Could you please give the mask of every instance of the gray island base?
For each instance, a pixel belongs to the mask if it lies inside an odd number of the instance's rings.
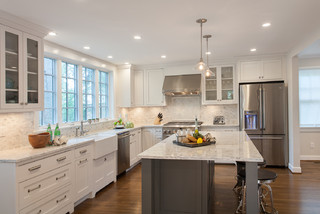
[[[180,214],[184,213],[201,214],[210,214],[213,201],[214,162],[224,163],[225,162],[246,161],[246,179],[247,184],[246,193],[246,209],[248,214],[255,214],[259,213],[258,200],[257,167],[257,162],[261,162],[263,159],[245,132],[234,132],[212,132],[211,134],[216,137],[217,141],[216,145],[193,148],[182,147],[172,143],[175,137],[172,136],[162,141],[139,155],[142,159],[142,214]]]

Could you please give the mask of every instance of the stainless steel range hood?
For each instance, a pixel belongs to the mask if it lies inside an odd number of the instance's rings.
[[[192,74],[190,75],[185,75],[169,76],[165,76],[162,92],[166,95],[169,96],[186,96],[199,95],[201,90],[201,74]]]

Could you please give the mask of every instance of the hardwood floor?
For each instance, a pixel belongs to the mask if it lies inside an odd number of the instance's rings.
[[[279,212],[279,214],[316,214],[320,213],[320,162],[308,161],[301,161],[302,174],[291,174],[288,169],[278,168],[267,168],[274,171],[278,174],[277,180],[271,185],[273,190],[275,207]],[[129,172],[119,178],[117,182],[109,185],[98,193],[94,199],[89,199],[79,205],[75,209],[75,214],[115,214],[119,213],[124,214],[137,214],[141,213],[141,165],[139,164]],[[215,188],[214,199],[214,203],[212,207],[212,213],[219,214],[232,214],[236,210],[237,204],[237,199],[232,190],[235,183],[236,168],[232,165],[216,165],[215,170],[215,178],[214,182]]]

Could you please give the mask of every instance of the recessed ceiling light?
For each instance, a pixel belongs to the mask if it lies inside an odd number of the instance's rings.
[[[100,65],[104,68],[107,66],[104,64]]]
[[[52,36],[56,36],[57,34],[54,32],[49,32],[48,35]]]
[[[129,62],[126,62],[123,64],[128,65],[129,65]]]
[[[262,24],[262,27],[267,27],[271,26],[271,23],[267,22],[267,23]]]
[[[54,54],[58,54],[59,52],[59,50],[58,49],[54,49],[53,52]]]
[[[136,35],[135,34],[134,39],[139,40],[143,39],[142,38],[140,35]]]
[[[107,58],[112,59],[114,57],[110,55],[108,56],[107,57]]]
[[[254,52],[258,49],[254,48],[251,48],[250,51],[252,52]]]
[[[83,62],[86,61],[86,58],[81,58],[82,63]]]
[[[162,55],[161,58],[165,59],[166,57],[166,55]]]
[[[205,55],[211,55],[211,52],[209,51],[205,53],[207,54]]]
[[[87,50],[91,49],[90,48],[89,46],[84,46],[83,48]]]

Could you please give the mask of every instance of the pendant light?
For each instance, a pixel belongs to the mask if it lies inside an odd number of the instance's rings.
[[[213,72],[210,70],[209,65],[208,57],[209,53],[208,48],[208,39],[212,37],[212,35],[205,35],[202,37],[206,39],[206,48],[207,46],[206,56],[207,60],[206,58],[207,67],[206,65],[205,75],[208,77],[213,75]]]
[[[198,62],[196,66],[196,70],[199,70],[197,71],[202,72],[206,70],[206,66],[203,60],[202,55],[202,27],[203,23],[206,23],[208,19],[202,18],[196,20],[197,23],[200,23],[200,61]]]

